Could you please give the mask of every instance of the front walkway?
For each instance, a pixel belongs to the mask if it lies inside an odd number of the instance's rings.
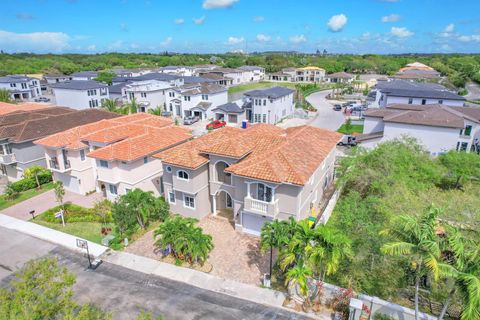
[[[53,207],[58,206],[55,196],[54,190],[50,190],[32,198],[26,200],[3,210],[0,213],[19,219],[27,221],[31,219],[30,211],[35,210],[36,215],[40,214]],[[91,208],[96,201],[103,199],[101,193],[96,193],[86,196],[70,192],[65,190],[64,203],[72,203],[84,207]]]

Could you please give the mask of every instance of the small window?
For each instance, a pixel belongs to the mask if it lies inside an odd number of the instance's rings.
[[[108,162],[104,160],[100,160],[100,167],[108,168]]]
[[[265,98],[263,101],[263,106],[267,106],[266,105],[267,100]]]
[[[438,102],[439,104],[443,104],[443,100],[439,100]]]
[[[422,99],[422,105],[426,105],[426,99]]]
[[[195,208],[195,201],[194,197],[186,195],[184,195],[184,206],[190,208]]]
[[[85,161],[85,150],[80,150],[80,155],[81,161]]]
[[[144,157],[143,159],[143,163],[145,164],[148,163],[148,157]]]
[[[408,103],[409,104],[413,104],[413,98],[409,98]]]
[[[171,166],[166,166],[166,171],[170,173],[172,172],[172,170]]]
[[[175,192],[174,191],[170,191],[168,195],[169,203],[175,204],[176,200],[175,196]]]
[[[189,177],[188,173],[182,170],[181,170],[177,172],[177,175],[179,179],[188,180],[189,178]]]
[[[464,130],[464,136],[469,136],[471,135],[472,127],[471,125],[467,125]]]
[[[109,189],[111,194],[117,195],[117,187],[115,185],[109,184]]]
[[[266,119],[266,114],[263,114],[263,121],[261,122],[266,123],[267,122]]]

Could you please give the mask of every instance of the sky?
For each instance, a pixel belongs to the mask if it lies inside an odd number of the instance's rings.
[[[2,7],[0,14],[0,49],[6,52],[63,53],[142,52],[222,53],[227,52],[288,51],[313,52],[326,49],[329,53],[380,54],[411,53],[480,53],[480,0],[0,0]]]

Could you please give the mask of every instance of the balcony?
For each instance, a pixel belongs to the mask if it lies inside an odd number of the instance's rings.
[[[8,154],[0,155],[0,163],[6,165],[12,164],[17,162],[16,159],[15,154],[11,153],[13,154]]]
[[[274,219],[276,218],[279,212],[278,199],[273,200],[273,202],[267,202],[255,199],[252,198],[248,196],[244,198],[244,209],[247,211],[261,215],[263,215],[271,217]]]
[[[68,160],[65,162],[63,167],[60,166],[58,161],[56,159],[53,159],[49,160],[49,168],[54,171],[61,172],[63,172],[62,173],[70,170],[71,168],[70,161]]]

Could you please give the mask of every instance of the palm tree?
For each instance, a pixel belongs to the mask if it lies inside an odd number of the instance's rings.
[[[434,280],[438,279],[443,269],[451,269],[445,264],[441,263],[441,251],[436,231],[439,224],[438,216],[440,211],[436,208],[432,207],[418,219],[408,215],[400,215],[395,221],[392,228],[381,232],[382,235],[389,235],[395,240],[385,244],[381,247],[381,251],[385,254],[396,256],[403,256],[409,259],[414,270],[415,278],[415,319],[419,320],[419,290],[421,277],[429,273],[433,276]]]
[[[138,103],[137,103],[135,98],[132,98],[130,103],[127,103],[124,107],[124,112],[127,114],[132,114],[137,113],[138,109]]]
[[[118,112],[119,110],[119,109],[115,100],[113,99],[106,99],[102,102],[101,107],[102,108],[108,110],[106,111],[114,112]]]
[[[305,252],[307,247],[310,246],[310,242],[312,239],[313,231],[310,226],[307,220],[302,220],[296,224],[294,230],[294,234],[285,250],[282,250],[280,254],[280,266],[283,271],[294,265],[302,265],[305,259]]]
[[[10,91],[6,89],[0,89],[0,102],[12,103],[11,95]]]
[[[312,276],[312,270],[302,264],[303,265],[297,265],[287,271],[285,279],[285,286],[298,284],[300,289],[300,293],[305,297],[309,296],[308,295],[308,278]]]
[[[288,223],[285,221],[273,220],[273,221],[265,223],[261,230],[261,249],[265,252],[269,247],[270,251],[270,264],[269,273],[271,277],[272,272],[273,248],[279,249],[286,245],[289,241],[288,230]]]
[[[159,116],[161,116],[162,112],[163,112],[161,107],[159,106],[155,107],[157,108],[150,109],[149,108],[148,113]]]
[[[27,178],[34,178],[37,185],[37,188],[40,188],[41,186],[39,179],[39,174],[46,170],[45,169],[39,166],[33,166],[24,170],[24,177]]]

